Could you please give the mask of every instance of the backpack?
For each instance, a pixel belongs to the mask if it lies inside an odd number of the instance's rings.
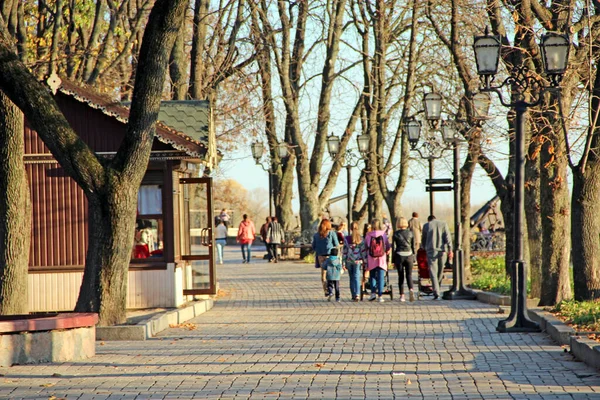
[[[371,237],[369,247],[369,255],[374,258],[376,258],[381,257],[385,255],[385,245],[383,235],[382,237],[381,235],[376,237],[374,236]]]

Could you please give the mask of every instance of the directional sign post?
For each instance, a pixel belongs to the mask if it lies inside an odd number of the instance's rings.
[[[426,186],[426,192],[448,191],[452,191],[453,190],[453,186]]]
[[[453,183],[453,179],[449,178],[438,178],[436,179],[426,179],[425,184],[426,182],[426,192],[448,191],[452,191],[453,190],[453,186],[448,186],[448,184],[452,184]],[[437,185],[446,185],[444,186],[435,186]]]
[[[426,182],[426,185],[445,184],[449,184],[453,183],[453,179],[449,178],[438,178],[434,179],[426,179],[425,184]]]

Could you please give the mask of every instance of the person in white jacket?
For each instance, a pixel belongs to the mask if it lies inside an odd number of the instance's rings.
[[[218,225],[216,228],[215,243],[217,251],[217,261],[219,264],[223,264],[223,250],[226,245],[227,233],[228,230],[224,222],[225,221],[220,220]]]

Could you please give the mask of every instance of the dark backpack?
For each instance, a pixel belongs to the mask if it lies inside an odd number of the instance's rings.
[[[381,236],[374,237],[376,236],[371,237],[369,247],[369,255],[374,258],[381,257],[385,255],[385,245],[383,236],[379,235]]]

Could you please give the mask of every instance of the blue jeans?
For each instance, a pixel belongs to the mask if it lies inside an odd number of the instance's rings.
[[[222,262],[223,264],[223,249],[226,244],[226,239],[217,239],[215,240],[215,244],[217,251],[217,262],[221,264]]]
[[[241,249],[244,261],[249,262],[250,262],[251,256],[251,249],[252,243],[247,243],[249,244],[241,244]],[[246,253],[247,251],[247,255],[246,257]]]
[[[385,270],[378,267],[370,270],[370,275],[371,293],[375,293],[375,288],[377,288],[377,292],[378,296],[381,296],[383,291],[384,286],[385,274]]]
[[[352,298],[359,297],[360,293],[361,284],[360,283],[361,265],[351,261],[347,261],[346,265],[348,272],[350,282],[349,282]]]

